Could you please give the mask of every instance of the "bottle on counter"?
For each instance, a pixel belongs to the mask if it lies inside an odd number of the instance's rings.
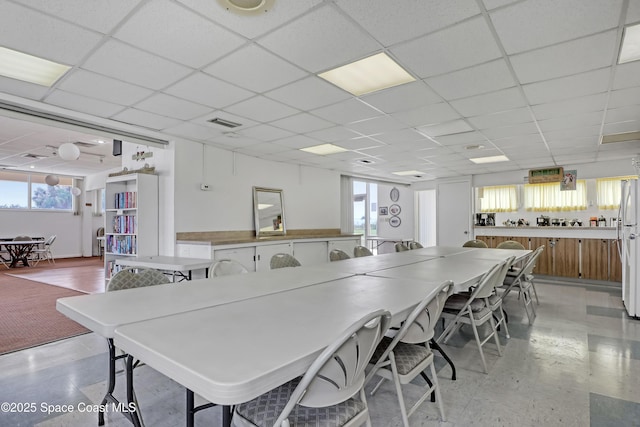
[[[597,217],[590,217],[590,225],[591,227],[595,227],[598,226],[598,222]]]
[[[602,214],[598,219],[598,226],[601,227],[606,227],[607,223],[606,219]]]

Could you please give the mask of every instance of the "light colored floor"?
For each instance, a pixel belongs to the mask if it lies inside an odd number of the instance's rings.
[[[445,348],[458,367],[458,381],[451,381],[449,368],[438,358],[439,378],[447,421],[440,422],[436,404],[426,401],[410,419],[412,426],[442,425],[447,426],[631,426],[640,424],[640,321],[627,318],[623,310],[619,290],[602,287],[568,286],[539,283],[537,287],[540,298],[537,318],[533,326],[528,326],[518,299],[510,297],[507,306],[511,339],[501,336],[504,345],[502,358],[498,356],[494,345],[488,344],[485,352],[490,372],[484,375],[470,329],[464,329]],[[33,403],[34,411],[19,413],[0,411],[0,426],[97,426],[97,415],[89,405],[99,403],[105,391],[106,341],[92,333],[82,336],[27,350],[0,356],[0,402]],[[147,427],[181,426],[185,424],[185,393],[182,387],[145,365],[135,370],[135,384],[144,421]],[[387,382],[374,396],[368,398],[374,426],[402,426],[393,386]],[[196,415],[196,426],[217,426],[221,419],[219,409],[213,408]],[[406,400],[410,402],[420,393],[421,381],[404,387]],[[106,426],[130,426],[120,414],[108,413]],[[59,405],[71,405],[72,412],[64,412],[66,408]],[[120,374],[118,385],[124,384]]]

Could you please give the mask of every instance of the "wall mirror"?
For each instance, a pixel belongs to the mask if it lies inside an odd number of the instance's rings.
[[[283,195],[283,190],[258,187],[253,187],[254,211],[255,228],[257,237],[271,236],[276,235],[286,235]]]

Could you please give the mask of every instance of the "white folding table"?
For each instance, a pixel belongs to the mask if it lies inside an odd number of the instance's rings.
[[[145,257],[137,257],[133,258],[129,257],[116,259],[115,262],[118,265],[132,267],[141,267],[154,269],[162,271],[170,272],[175,283],[177,274],[185,280],[192,280],[192,270],[205,269],[205,277],[208,277],[208,269],[212,262],[211,260],[205,259],[162,256],[149,256]]]

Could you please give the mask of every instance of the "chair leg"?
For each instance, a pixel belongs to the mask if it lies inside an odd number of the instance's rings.
[[[401,386],[393,352],[390,352],[389,357],[391,364],[391,368],[393,376],[393,379],[395,386],[401,412],[404,427],[410,427],[409,424],[408,417],[403,396]]]
[[[434,391],[436,395],[436,401],[438,404],[439,409],[441,417],[441,421],[446,421],[444,412],[442,399],[441,397],[439,385],[436,372],[435,369],[434,363],[431,363],[430,367],[432,375],[434,379],[434,382],[435,386]]]
[[[501,346],[497,330],[496,324],[492,317],[490,317],[489,320],[492,329],[494,340],[496,344],[499,356],[502,356]]]
[[[502,307],[501,303],[498,310],[501,315],[500,319],[498,319],[497,324],[497,328],[495,329],[499,330],[500,325],[503,325],[505,330],[506,338],[509,340],[510,336],[507,324],[506,315]]]
[[[533,280],[531,280],[530,283],[531,283],[531,287],[533,290],[534,295],[536,300],[537,305],[539,305],[539,300],[536,288],[535,287]]]
[[[431,339],[430,344],[431,348],[438,351],[441,355],[447,362],[450,366],[452,370],[452,377],[451,379],[455,381],[457,377],[456,374],[456,369],[454,364],[452,361],[444,351],[435,340],[436,339]]]
[[[488,370],[487,367],[486,362],[482,348],[482,344],[478,333],[476,325],[473,319],[471,314],[471,317],[470,315],[472,329],[474,334],[479,351],[481,358],[482,363],[483,365],[483,369],[485,374],[488,374]]]
[[[433,387],[433,384],[426,374],[423,372],[419,373],[422,377],[427,383],[430,389],[431,388]],[[435,402],[436,400],[435,389],[431,394],[431,402]]]

